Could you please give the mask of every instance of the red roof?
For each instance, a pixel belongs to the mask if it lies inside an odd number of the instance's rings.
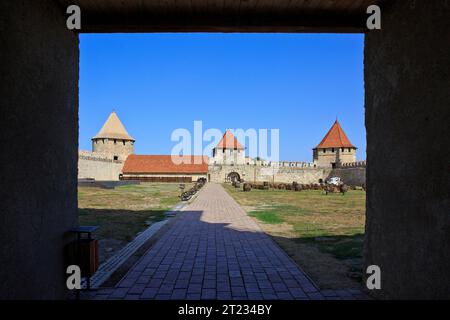
[[[337,120],[336,120],[332,127],[331,128],[316,148],[334,148],[332,147],[339,148],[345,147],[348,148],[355,148],[349,140],[346,135],[342,128]]]
[[[238,141],[237,139],[230,130],[227,130],[223,136],[221,140],[216,147],[216,148],[229,149],[245,149]]]
[[[131,173],[184,173],[182,174],[204,173],[208,172],[208,156],[173,156],[173,160],[171,155],[129,155],[126,160],[122,171],[124,174]]]

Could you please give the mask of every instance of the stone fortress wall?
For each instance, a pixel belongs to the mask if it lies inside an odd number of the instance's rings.
[[[228,181],[229,175],[234,172],[238,173],[241,179],[251,182],[260,182],[291,183],[295,181],[304,184],[318,183],[323,182],[330,178],[335,176],[339,177],[346,183],[350,185],[360,185],[365,184],[365,178],[366,166],[364,161],[349,163],[345,163],[336,168],[326,167],[317,167],[313,163],[303,162],[289,162],[284,161],[270,164],[261,162],[246,165],[209,165],[208,170],[208,180],[212,182],[221,183]],[[78,162],[78,179],[94,179],[98,181],[118,181],[124,164],[126,160],[114,160],[112,154],[80,150]],[[199,176],[192,179],[206,177],[203,175],[197,175]]]
[[[98,181],[118,181],[121,172],[125,161],[123,160],[114,160],[112,154],[103,153],[79,150],[78,165],[78,179],[94,179]]]
[[[303,184],[307,184],[324,182],[330,178],[335,176],[340,177],[343,182],[349,185],[360,186],[365,183],[365,171],[366,173],[365,161],[351,163],[346,163],[336,168],[329,167],[318,167],[311,163],[303,162],[278,162],[279,166],[255,164],[253,165],[237,165],[233,166],[227,165],[209,165],[208,178],[211,182],[221,183],[229,181],[230,174],[235,173],[239,174],[240,178],[245,181],[252,182],[257,182],[288,183],[297,182]]]
[[[117,160],[121,160],[125,161],[128,155],[134,153],[134,141],[118,139],[98,138],[100,139],[93,139],[92,144],[92,148],[93,152],[108,155],[113,155]]]
[[[193,181],[199,178],[207,178],[208,181],[220,183],[230,181],[232,177],[238,177],[242,180],[257,183],[257,182],[288,183],[315,184],[324,182],[330,178],[336,176],[340,177],[343,182],[350,185],[360,185],[365,184],[366,162],[356,162],[356,148],[349,141],[337,120],[336,121],[320,144],[313,151],[313,162],[296,162],[280,161],[274,162],[246,156],[244,148],[230,130],[226,131],[222,139],[213,150],[212,156],[209,160],[208,173],[199,175],[185,174],[192,177]],[[92,151],[79,150],[78,171],[78,179],[94,179],[98,181],[119,181],[127,156],[134,153],[134,139],[128,133],[115,112],[113,111],[98,134],[92,138]],[[139,177],[144,178],[171,178],[181,174],[161,174],[159,169],[154,172],[140,172]],[[340,145],[340,147],[328,147],[331,145]]]

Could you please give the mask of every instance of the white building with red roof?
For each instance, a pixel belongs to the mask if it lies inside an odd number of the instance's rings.
[[[204,156],[182,156],[160,155],[137,155],[131,154],[126,160],[122,171],[121,180],[136,180],[150,182],[194,182],[201,178],[207,179],[208,169],[208,157]]]

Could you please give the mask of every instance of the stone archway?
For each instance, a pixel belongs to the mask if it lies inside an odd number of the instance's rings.
[[[227,175],[227,181],[232,182],[240,181],[241,179],[240,175],[238,175],[240,174],[236,172],[232,172]]]

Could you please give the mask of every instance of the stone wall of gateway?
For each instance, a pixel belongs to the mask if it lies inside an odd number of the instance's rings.
[[[288,183],[297,182],[303,184],[319,183],[335,176],[340,177],[345,184],[359,186],[365,183],[365,179],[366,167],[349,167],[334,169],[330,167],[271,167],[244,165],[242,166],[215,166],[211,165],[209,168],[209,181],[220,183],[226,182],[229,175],[234,172],[238,173],[241,179],[250,182],[263,182],[265,181],[277,183]]]
[[[79,151],[78,164],[78,179],[83,179],[90,178],[94,179],[98,181],[119,181],[119,176],[122,171],[124,161],[117,161],[112,159],[112,155],[104,155],[104,154],[86,151]]]
[[[0,1],[1,70],[0,75],[1,108],[0,125],[2,129],[1,149],[9,152],[2,152],[0,170],[2,181],[0,185],[0,210],[2,218],[0,225],[0,300],[17,299],[21,300],[38,299],[44,300],[65,299],[68,292],[66,284],[67,276],[63,252],[66,244],[75,239],[68,231],[78,225],[76,164],[77,166],[78,114],[79,45],[78,34],[67,29],[66,24],[67,16],[57,1]]]
[[[263,182],[265,181],[283,183],[291,183],[295,181],[299,183],[307,184],[314,183],[319,183],[320,180],[324,181],[330,174],[332,170],[331,168],[297,167],[270,167],[246,165],[240,166],[217,166],[211,165],[209,168],[209,181],[219,183],[226,182],[229,175],[234,172],[238,173],[241,179],[250,182]]]

